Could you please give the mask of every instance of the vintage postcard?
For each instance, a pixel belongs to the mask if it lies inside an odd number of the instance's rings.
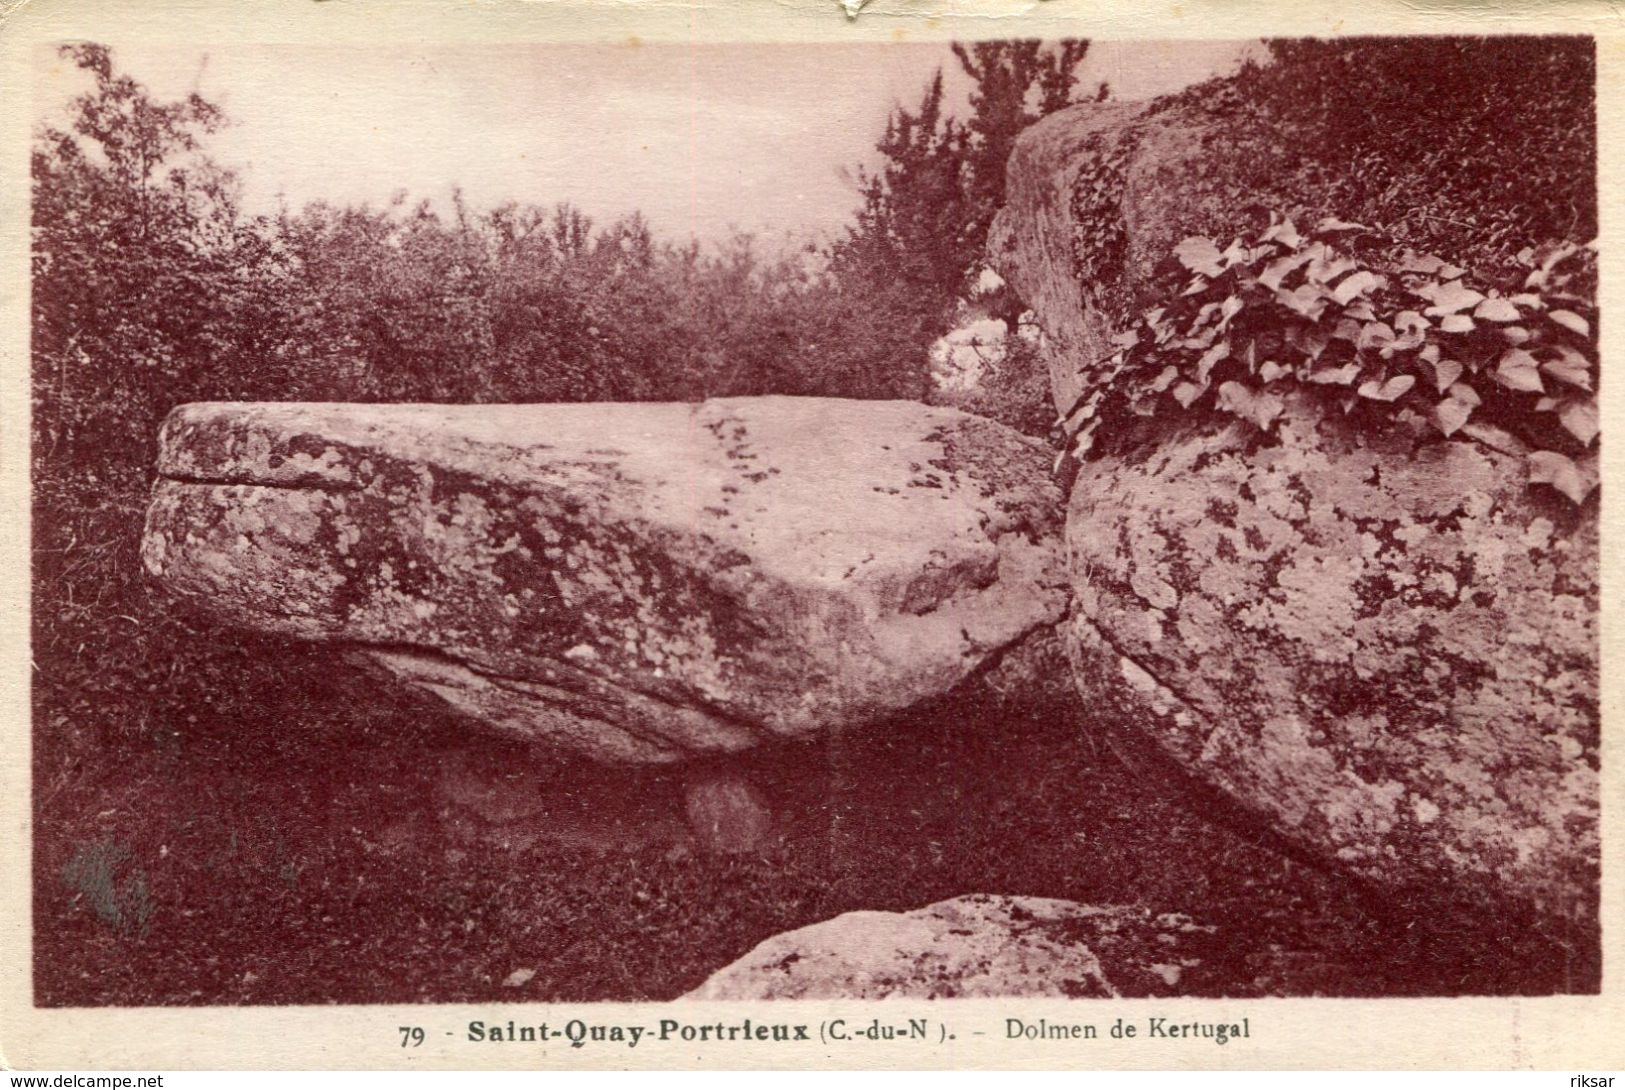
[[[0,1056],[10,1068],[1554,1068],[1583,1072],[1622,1068],[1618,668],[1607,602],[1618,598],[1617,389],[1602,363],[1618,350],[1621,15],[1602,3],[1523,10],[1193,3],[1122,14],[1101,3],[73,4],[35,0],[0,19],[4,175],[0,711],[6,731]]]

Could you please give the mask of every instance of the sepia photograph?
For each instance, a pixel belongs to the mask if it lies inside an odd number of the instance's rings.
[[[1009,35],[939,40],[264,43],[61,38],[29,46],[29,434],[30,996],[37,1010],[466,1004],[458,1041],[571,1043],[578,1030],[528,1004],[671,1003],[683,1013],[578,1025],[595,1043],[793,1038],[792,1001],[1595,997],[1603,990],[1598,39],[1526,32],[1188,39]],[[1140,1018],[1144,1035],[1243,1042],[1257,1017]],[[1081,1036],[1053,1016],[997,1019],[1001,1038]],[[754,1003],[752,1021],[706,1016],[706,1002]]]

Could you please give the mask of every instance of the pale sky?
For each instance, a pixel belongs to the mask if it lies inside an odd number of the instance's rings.
[[[441,202],[460,184],[474,207],[488,207],[507,199],[547,205],[568,199],[602,221],[640,209],[663,237],[721,239],[734,227],[771,236],[817,236],[836,231],[859,202],[849,169],[868,160],[893,105],[916,103],[932,71],[941,65],[960,96],[965,84],[945,44],[442,46],[416,48],[231,46],[208,50],[117,46],[114,62],[166,99],[195,89],[225,109],[233,124],[210,141],[210,154],[241,172],[250,211],[272,211],[281,197],[296,208],[312,200],[382,205],[397,191]],[[1149,97],[1235,67],[1247,46],[1243,43],[1096,42],[1084,67],[1082,87],[1108,79],[1117,98]],[[59,118],[62,103],[87,84],[52,59],[41,72],[42,115]]]

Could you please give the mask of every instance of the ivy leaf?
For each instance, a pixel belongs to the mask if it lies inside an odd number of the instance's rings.
[[[1517,321],[1522,315],[1510,301],[1500,297],[1488,297],[1483,300],[1473,312],[1473,318],[1501,323]]]
[[[1303,241],[1292,220],[1288,218],[1272,224],[1260,237],[1260,242],[1278,242],[1289,247],[1295,248],[1301,245]]]
[[[1427,418],[1414,411],[1410,407],[1397,409],[1393,413],[1393,421],[1406,429],[1414,436],[1421,436],[1425,429]]]
[[[1361,335],[1361,324],[1350,318],[1344,317],[1339,319],[1331,334],[1332,338],[1345,340],[1353,344],[1357,344]]]
[[[1313,321],[1317,321],[1327,305],[1324,289],[1313,283],[1303,283],[1291,292],[1277,290],[1275,297],[1283,306]]]
[[[1238,296],[1232,295],[1226,298],[1220,308],[1220,318],[1218,327],[1221,331],[1225,330],[1233,319],[1243,308],[1245,304]]]
[[[1509,432],[1498,427],[1480,422],[1472,422],[1462,428],[1463,433],[1491,448],[1512,456],[1527,456],[1529,447]]]
[[[1278,378],[1285,376],[1291,373],[1290,369],[1279,364],[1272,360],[1262,363],[1260,370],[1260,377],[1266,384]]]
[[[1508,325],[1502,327],[1500,332],[1507,343],[1513,346],[1521,346],[1527,343],[1532,339],[1532,335],[1528,329],[1522,326],[1514,325]]]
[[[1084,391],[1055,421],[1055,426],[1071,431],[1073,419],[1086,420],[1094,416],[1105,392],[1099,388]]]
[[[1542,253],[1538,253],[1541,271],[1549,272],[1566,259],[1580,252],[1582,247],[1570,241],[1565,241],[1541,246]]]
[[[1392,402],[1407,392],[1415,385],[1416,379],[1414,375],[1405,374],[1393,376],[1380,384],[1373,380],[1363,383],[1357,390],[1359,396],[1374,400]]]
[[[1539,295],[1525,292],[1509,296],[1511,302],[1526,309],[1540,310],[1544,309],[1545,303]]]
[[[1361,270],[1352,273],[1339,282],[1333,291],[1333,298],[1341,305],[1348,305],[1356,298],[1376,289],[1385,283],[1383,278],[1367,270]]]
[[[1468,333],[1473,331],[1476,327],[1472,319],[1466,315],[1458,314],[1451,314],[1442,318],[1439,329],[1447,333]]]
[[[1256,393],[1240,382],[1228,381],[1219,386],[1219,407],[1254,423],[1262,430],[1268,431],[1271,425],[1284,409],[1284,402],[1280,397],[1265,393]]]
[[[1219,250],[1213,241],[1204,237],[1193,236],[1185,239],[1175,247],[1175,255],[1183,266],[1192,272],[1210,277],[1217,277],[1224,271]]]
[[[1329,334],[1317,327],[1290,326],[1286,331],[1285,339],[1288,344],[1302,353],[1312,361],[1317,360],[1323,354],[1331,339]]]
[[[1089,420],[1095,417],[1104,398],[1104,389],[1095,392],[1083,405],[1079,411],[1080,419]]]
[[[1353,222],[1341,220],[1334,217],[1328,217],[1321,220],[1317,225],[1315,229],[1317,233],[1338,233],[1350,231],[1370,231],[1369,226]]]
[[[1394,341],[1382,348],[1381,355],[1385,358],[1390,358],[1397,353],[1411,351],[1423,345],[1425,336],[1421,331],[1411,330],[1405,332]]]
[[[1100,421],[1096,420],[1091,422],[1075,436],[1072,448],[1073,458],[1081,461],[1094,445],[1094,432]]]
[[[1357,269],[1357,263],[1348,258],[1339,256],[1328,251],[1322,256],[1318,256],[1310,262],[1306,274],[1310,281],[1321,285],[1329,284],[1345,274]]]
[[[1203,394],[1204,388],[1187,381],[1181,383],[1173,389],[1173,395],[1182,407],[1187,408]]]
[[[1269,264],[1258,276],[1259,283],[1272,290],[1278,290],[1287,275],[1313,259],[1316,255],[1309,250],[1286,255]]]
[[[1241,237],[1233,238],[1231,243],[1220,256],[1226,268],[1233,267],[1248,260],[1250,256],[1249,248],[1243,247]]]
[[[1435,275],[1444,264],[1441,258],[1430,254],[1420,253],[1407,249],[1404,253],[1398,267],[1401,272],[1417,273],[1425,275]]]
[[[1486,298],[1480,293],[1466,287],[1457,279],[1441,284],[1428,284],[1419,289],[1416,293],[1434,304],[1424,311],[1428,316],[1440,317],[1452,315],[1477,305]]]
[[[1464,366],[1457,360],[1445,358],[1433,364],[1436,388],[1442,394],[1454,384],[1464,371]]]
[[[1496,380],[1509,389],[1526,392],[1544,392],[1544,386],[1541,379],[1538,362],[1526,350],[1514,348],[1509,350],[1501,356],[1495,374]]]
[[[1534,407],[1534,412],[1540,412],[1553,411],[1558,407],[1560,403],[1558,398],[1551,396],[1544,396],[1537,401]]]
[[[1555,349],[1559,354],[1559,358],[1545,361],[1540,365],[1543,371],[1569,384],[1587,390],[1592,390],[1589,361],[1581,354],[1566,345],[1555,345]]]
[[[1446,398],[1438,403],[1434,411],[1434,419],[1441,432],[1447,437],[1451,436],[1465,424],[1473,412],[1474,406],[1455,398]]]
[[[1431,328],[1431,323],[1421,314],[1413,310],[1403,310],[1394,316],[1393,325],[1396,331],[1411,333],[1424,332]]]
[[[1590,400],[1576,400],[1567,403],[1558,413],[1559,419],[1567,430],[1585,446],[1589,446],[1599,432],[1599,416],[1596,404]]]
[[[1158,307],[1146,312],[1144,318],[1146,325],[1150,327],[1155,336],[1156,345],[1162,345],[1174,334],[1175,330],[1172,321],[1164,321],[1165,307]]]
[[[1150,385],[1150,389],[1157,394],[1166,390],[1178,376],[1178,368],[1170,365],[1165,367],[1155,380]]]
[[[1530,482],[1536,484],[1549,484],[1577,504],[1582,503],[1595,484],[1588,482],[1578,466],[1568,457],[1558,452],[1542,450],[1531,453],[1527,461]]]
[[[1382,348],[1391,344],[1395,341],[1395,332],[1383,322],[1371,322],[1364,325],[1360,328],[1355,344],[1360,351],[1368,351]]]
[[[1339,368],[1330,368],[1310,373],[1309,381],[1319,384],[1351,385],[1359,375],[1361,369],[1359,363],[1351,362]]]
[[[1564,309],[1550,311],[1547,317],[1553,322],[1583,337],[1589,336],[1590,330],[1590,324],[1581,316],[1571,311]]]
[[[1458,382],[1453,384],[1448,391],[1448,396],[1455,400],[1461,401],[1475,408],[1481,404],[1481,399],[1477,392],[1467,384]]]
[[[1207,288],[1209,282],[1207,278],[1197,274],[1192,280],[1185,290],[1182,293],[1181,297],[1187,297],[1199,294]]]
[[[1230,356],[1231,348],[1229,341],[1222,341],[1205,352],[1198,362],[1197,367],[1198,381],[1205,385],[1214,366]]]

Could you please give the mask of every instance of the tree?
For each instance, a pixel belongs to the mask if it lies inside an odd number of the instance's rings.
[[[94,79],[94,87],[73,101],[68,128],[41,127],[32,152],[34,427],[37,460],[106,462],[116,452],[133,448],[135,464],[148,464],[157,423],[166,410],[258,348],[272,326],[242,320],[245,310],[265,296],[274,265],[267,242],[239,217],[236,178],[200,154],[201,140],[224,122],[219,110],[195,94],[176,102],[156,102],[137,81],[114,72],[110,51],[98,44],[67,46],[61,52]]]
[[[922,396],[927,384],[929,346],[945,329],[959,301],[975,293],[990,225],[1004,198],[1005,167],[1015,140],[1026,126],[1069,102],[1089,42],[1068,39],[1060,42],[1006,41],[953,46],[954,55],[971,82],[969,120],[961,123],[946,108],[943,74],[937,71],[916,108],[894,110],[877,148],[881,158],[879,170],[858,172],[863,203],[853,227],[831,248],[830,271],[842,310],[864,325],[872,340],[868,351],[858,345],[846,366],[848,377],[867,396]],[[1013,331],[1020,303],[1002,295],[991,306]]]
[[[1071,39],[1049,44],[1036,41],[997,41],[951,46],[964,73],[974,82],[968,98],[971,107],[968,205],[976,234],[984,241],[994,213],[1003,205],[1006,165],[1017,136],[1033,122],[1069,104],[1081,62],[1086,58],[1090,43],[1086,40]]]
[[[970,132],[943,109],[944,83],[939,70],[915,110],[895,110],[878,145],[882,164],[878,172],[859,171],[863,202],[854,225],[831,249],[830,268],[840,316],[865,327],[866,337],[849,346],[857,351],[846,360],[832,359],[830,365],[869,397],[918,397],[925,391],[925,348],[934,340],[967,278],[966,260],[975,247],[974,226],[966,217],[966,154]]]

